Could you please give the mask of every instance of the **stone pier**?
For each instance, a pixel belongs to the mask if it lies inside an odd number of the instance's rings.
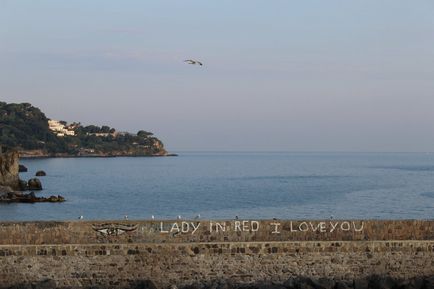
[[[182,287],[194,284],[209,284],[222,280],[238,284],[255,284],[259,282],[282,284],[290,278],[305,277],[316,279],[326,278],[341,281],[355,280],[374,275],[385,276],[402,280],[434,276],[434,220],[373,221],[369,220],[224,220],[220,221],[200,220],[188,220],[154,221],[83,221],[61,222],[0,222],[0,289],[46,282],[58,288],[129,288],[134,284],[149,280],[159,288],[168,288],[172,285]]]

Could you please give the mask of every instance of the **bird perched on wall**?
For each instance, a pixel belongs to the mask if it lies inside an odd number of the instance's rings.
[[[77,218],[80,220],[82,220],[84,217],[82,215]]]
[[[154,215],[151,215],[151,219],[154,220],[155,219]]]
[[[128,215],[125,215],[124,218],[126,220],[128,220]]]
[[[199,214],[194,218],[196,219],[200,219],[200,214]]]
[[[196,60],[188,59],[183,61],[186,62],[188,64],[194,65],[198,65],[202,66],[204,64],[201,62]]]
[[[181,215],[178,215],[177,218],[179,221],[181,219]]]

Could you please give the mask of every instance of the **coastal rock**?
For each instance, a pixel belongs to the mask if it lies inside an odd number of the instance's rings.
[[[159,139],[155,138],[150,138],[151,142],[151,146],[150,147],[152,154],[152,155],[157,156],[163,156],[167,155],[167,151],[164,149],[164,145],[163,144]]]
[[[8,192],[0,193],[0,203],[27,203],[48,202],[63,202],[65,201],[64,197],[60,196],[61,195],[55,196],[53,195],[47,198],[43,197],[37,197],[34,192],[26,193],[28,194],[23,194],[22,192],[12,191],[13,192]]]
[[[28,184],[28,189],[31,190],[42,190],[42,185],[40,180],[36,178],[33,178],[29,180],[27,184]]]
[[[13,191],[10,187],[4,186],[0,186],[0,200],[8,198],[11,193],[13,193]]]
[[[40,170],[36,172],[35,176],[46,176],[46,172],[42,170]]]
[[[23,165],[19,164],[19,172],[27,172],[28,171],[27,167],[26,167]]]
[[[24,180],[19,179],[19,186],[18,190],[23,191],[27,190],[28,188],[28,183]]]
[[[48,202],[63,202],[65,201],[64,197],[60,196],[61,195],[55,196],[51,195],[53,196],[51,196],[48,198],[47,199]]]
[[[13,192],[13,189],[11,187],[7,186],[0,186],[0,195],[3,194],[5,194]]]
[[[14,189],[19,189],[19,178],[18,174],[19,168],[19,153],[15,150],[8,150],[0,146],[0,185],[4,186],[8,186]]]

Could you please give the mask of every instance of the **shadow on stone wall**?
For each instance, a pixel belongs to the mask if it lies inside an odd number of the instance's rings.
[[[315,279],[307,277],[297,277],[289,279],[282,283],[260,282],[253,284],[239,284],[229,281],[216,281],[210,284],[194,284],[189,286],[185,286],[179,289],[434,289],[434,276],[429,277],[425,276],[405,280],[392,278],[387,276],[382,276],[374,275],[361,279],[344,281],[325,278]]]
[[[393,278],[386,276],[373,275],[362,279],[344,281],[324,278],[319,279],[315,279],[307,277],[297,277],[289,279],[282,283],[260,282],[252,284],[245,284],[222,280],[204,283],[195,283],[191,285],[185,286],[179,288],[174,285],[167,288],[159,288],[150,280],[131,281],[126,284],[122,284],[119,282],[112,282],[102,285],[97,284],[91,285],[85,285],[81,287],[61,287],[61,289],[74,289],[78,288],[83,289],[154,289],[434,289],[434,276],[423,276],[406,280]],[[47,279],[47,280],[35,283],[24,283],[11,287],[0,287],[0,289],[53,289],[58,288],[54,280]]]

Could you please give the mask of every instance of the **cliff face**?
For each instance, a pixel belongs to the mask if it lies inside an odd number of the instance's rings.
[[[14,189],[19,189],[19,176],[18,172],[19,168],[19,155],[16,150],[4,151],[0,146],[0,186],[8,186]]]
[[[150,151],[152,155],[163,156],[168,154],[168,153],[165,149],[163,144],[159,139],[155,138],[153,138],[153,139],[150,146]]]

